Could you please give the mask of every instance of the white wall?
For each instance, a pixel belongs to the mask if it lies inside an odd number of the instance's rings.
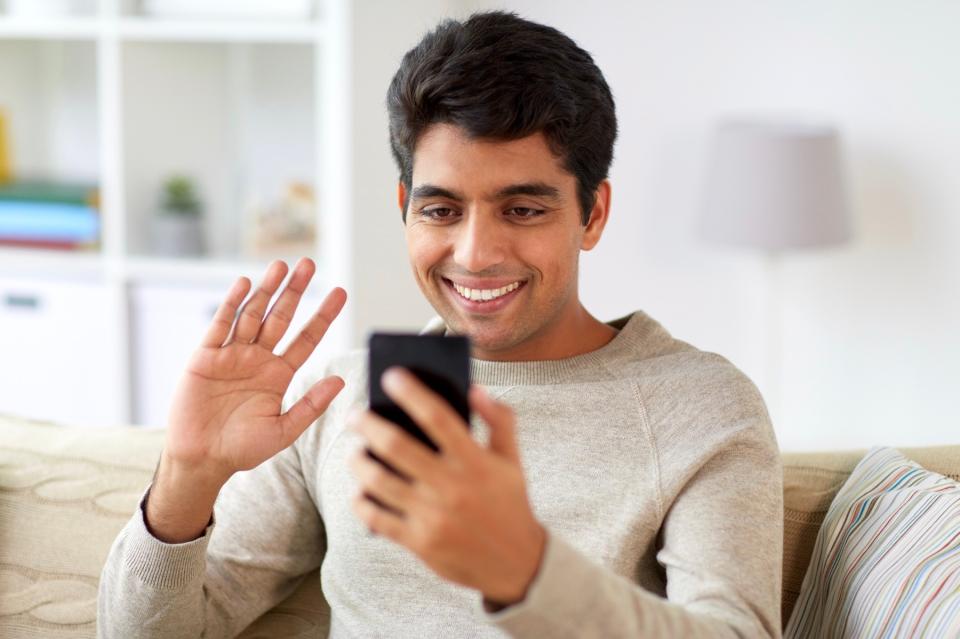
[[[772,387],[764,375],[763,321],[765,272],[758,256],[704,246],[692,234],[711,122],[723,114],[748,112],[813,114],[832,120],[842,129],[857,235],[855,242],[841,249],[785,256],[780,275],[782,304],[782,397],[772,413],[782,448],[788,449],[960,443],[960,423],[953,398],[960,381],[960,178],[960,41],[956,37],[960,4],[945,2],[908,3],[820,0],[803,3],[756,1],[567,2],[516,0],[507,7],[563,30],[593,55],[612,86],[621,126],[612,172],[613,215],[602,243],[582,260],[581,293],[589,309],[605,320],[642,307],[680,338],[726,356],[752,376],[769,396]],[[393,69],[358,61],[357,72],[370,91],[356,90],[358,139],[375,156],[355,158],[357,171],[377,177],[358,200],[358,214],[371,216],[355,238],[357,251],[370,259],[371,269],[357,280],[361,324],[376,318],[408,325],[423,307],[408,272],[394,269],[405,258],[387,164],[383,93]],[[420,36],[414,28],[376,32],[376,53],[358,37],[355,52],[395,59]],[[504,7],[503,3],[460,0],[460,15],[477,8]],[[384,25],[402,12],[378,1],[363,11],[388,13]]]
[[[409,264],[397,200],[398,171],[390,154],[388,124],[385,102],[387,89],[404,53],[441,19],[462,14],[449,0],[412,0],[405,2],[386,0],[364,0],[353,5],[352,63],[353,75],[353,188],[353,287],[348,292],[348,304],[352,305],[356,346],[365,345],[368,332],[374,329],[419,330],[435,313],[417,287]]]

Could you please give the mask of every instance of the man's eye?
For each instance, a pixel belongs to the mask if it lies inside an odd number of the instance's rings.
[[[432,219],[447,219],[453,217],[455,213],[451,208],[441,208],[443,207],[426,210],[422,210],[421,214],[426,217]]]
[[[515,207],[508,210],[515,213],[515,217],[525,219],[537,217],[543,214],[545,210],[542,210],[524,207]]]

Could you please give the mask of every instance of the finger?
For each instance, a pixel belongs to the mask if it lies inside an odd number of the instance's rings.
[[[401,478],[386,469],[380,464],[368,457],[362,448],[350,458],[349,465],[360,485],[362,492],[375,498],[378,504],[393,510],[402,517],[410,510],[416,499],[416,494],[411,482]]]
[[[381,379],[382,386],[387,394],[401,407],[438,447],[442,453],[449,453],[458,459],[467,456],[478,446],[470,437],[468,429],[463,420],[448,401],[430,389],[411,372],[401,367],[393,366],[386,370]]]
[[[323,379],[314,384],[309,390],[280,417],[280,425],[283,435],[284,448],[293,443],[303,432],[308,426],[314,422],[325,412],[329,405],[344,386],[344,380],[338,376],[332,376]]]
[[[394,513],[377,506],[360,492],[354,497],[351,504],[353,512],[370,531],[406,546],[407,531],[405,520]]]
[[[260,284],[241,309],[232,338],[237,342],[250,343],[258,333],[265,309],[272,296],[282,281],[288,270],[286,263],[281,260],[276,260],[270,264]]]
[[[436,455],[427,447],[397,425],[369,410],[352,412],[347,419],[348,426],[365,438],[371,451],[398,471],[415,482],[421,482],[427,487],[433,487],[441,473],[440,463]]]
[[[201,342],[202,347],[220,347],[226,339],[232,327],[237,315],[237,309],[249,290],[251,283],[247,277],[240,277],[233,284],[224,300],[218,307],[211,324]]]
[[[297,264],[288,282],[280,296],[270,309],[254,341],[272,352],[276,345],[289,327],[303,293],[315,272],[315,264],[310,258],[303,258]]]
[[[286,349],[282,357],[293,369],[298,369],[307,360],[345,304],[346,298],[346,292],[341,288],[335,287],[322,301],[317,311]]]
[[[518,463],[520,462],[519,448],[516,440],[515,425],[516,421],[513,410],[506,404],[493,399],[484,388],[472,384],[468,396],[471,409],[479,415],[488,426],[490,430],[489,444],[490,449]]]

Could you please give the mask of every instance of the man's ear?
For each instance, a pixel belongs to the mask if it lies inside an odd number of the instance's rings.
[[[609,216],[611,196],[611,185],[609,179],[605,179],[599,184],[595,193],[595,197],[593,206],[589,220],[584,230],[581,245],[581,250],[591,250],[599,241]]]
[[[404,184],[401,179],[398,183],[398,206],[400,210],[401,214],[401,219],[405,222],[405,210],[404,204],[406,200],[406,189]]]

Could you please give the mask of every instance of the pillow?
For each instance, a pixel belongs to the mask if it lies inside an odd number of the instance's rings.
[[[830,505],[817,538],[797,603],[785,630],[784,638],[819,637],[960,637],[960,483],[923,468],[894,449],[879,447],[871,449],[859,462]]]

